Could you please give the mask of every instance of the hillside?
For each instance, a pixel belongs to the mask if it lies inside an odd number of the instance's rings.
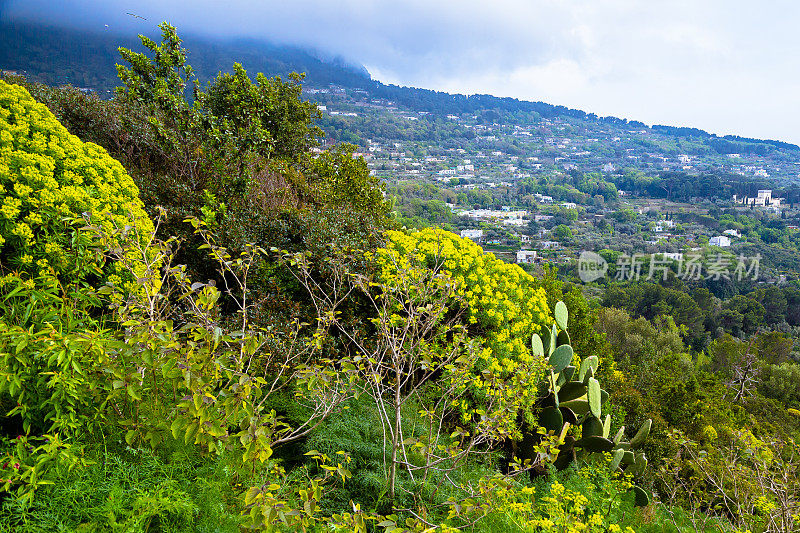
[[[494,108],[439,114],[373,94],[362,86],[255,77],[237,66],[186,96],[194,80],[175,29],[164,22],[162,39],[119,51],[119,92],[111,99],[67,86],[53,87],[8,74],[0,83],[0,531],[295,531],[387,532],[780,533],[797,530],[800,517],[800,197],[794,147],[732,138],[738,151],[699,130],[660,128],[577,115]],[[432,94],[397,88],[404,95]]]

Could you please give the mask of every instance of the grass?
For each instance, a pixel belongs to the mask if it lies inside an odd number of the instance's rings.
[[[93,465],[70,472],[63,468],[54,475],[55,484],[39,489],[32,505],[24,509],[13,497],[6,497],[0,509],[0,531],[61,532],[172,532],[231,533],[239,531],[240,518],[228,505],[238,498],[232,488],[237,476],[221,459],[215,462],[204,461],[183,448],[176,449],[168,457],[161,457],[148,450],[123,448],[113,453],[99,454]]]
[[[362,508],[383,514],[391,513],[391,502],[387,493],[387,475],[389,452],[388,446],[385,465],[383,444],[384,438],[381,424],[374,407],[363,395],[360,400],[348,402],[347,408],[330,419],[304,443],[302,452],[317,450],[333,458],[339,449],[350,454],[352,461],[349,468],[353,477],[343,484],[327,487],[322,506],[326,512],[339,512],[343,509],[349,509],[351,501],[361,504]],[[398,473],[397,481],[398,487],[395,505],[400,508],[413,506],[423,501],[431,509],[443,503],[447,498],[463,496],[465,492],[447,481],[441,473],[432,471],[424,487],[419,487],[419,472],[416,481],[402,468]],[[447,474],[454,484],[476,484],[481,477],[497,473],[491,465],[473,460],[465,462],[459,469]],[[410,404],[404,413],[405,428],[409,431],[415,422],[416,408]],[[424,432],[424,428],[420,426],[415,429],[420,433]],[[421,457],[411,458],[421,463]]]

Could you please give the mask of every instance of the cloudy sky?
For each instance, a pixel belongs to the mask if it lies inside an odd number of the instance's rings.
[[[800,142],[800,3],[792,1],[694,0],[374,0],[191,0],[0,0],[4,17],[45,17],[51,22],[89,28],[143,31],[166,19],[185,32],[264,38],[279,43],[308,46],[361,63],[379,81],[469,94],[484,93],[559,104],[597,113],[656,123],[697,127],[716,133]],[[129,12],[144,17],[146,21],[125,14]]]

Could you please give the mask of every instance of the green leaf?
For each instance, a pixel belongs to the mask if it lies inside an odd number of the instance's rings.
[[[648,462],[646,457],[644,453],[640,452],[635,455],[635,459],[633,465],[626,470],[626,474],[637,476],[642,474],[646,468]]]
[[[630,442],[632,448],[638,448],[643,445],[649,435],[652,425],[652,419],[649,419],[644,422],[639,430]]]
[[[640,507],[646,507],[650,502],[650,497],[647,492],[638,486],[634,486],[631,490],[633,491],[634,495],[634,500],[635,506]]]
[[[578,381],[585,381],[585,377],[590,368],[592,368],[592,375],[597,368],[598,360],[596,356],[591,356],[584,359],[581,363],[578,375]]]
[[[582,424],[582,436],[585,437],[598,436],[602,436],[603,430],[603,425],[600,420],[593,416],[587,416]]]
[[[609,452],[613,450],[613,442],[600,436],[588,436],[582,438],[575,442],[574,446],[579,447],[591,452]]]
[[[548,430],[557,433],[560,431],[563,426],[563,417],[561,411],[555,407],[549,407],[542,410],[539,417],[539,422],[540,426]]]
[[[587,397],[592,414],[599,419],[601,415],[601,395],[599,382],[594,378],[589,378],[588,383],[588,390]]]
[[[610,463],[609,467],[612,471],[616,471],[619,467],[621,461],[624,456],[625,451],[621,449],[617,449],[613,451],[612,459]]]
[[[622,460],[621,463],[626,465],[635,463],[635,454],[631,451],[625,450],[625,452]]]
[[[173,438],[177,439],[180,431],[183,425],[183,421],[180,419],[176,418],[172,423],[170,427]]]
[[[189,444],[194,438],[196,434],[200,427],[195,423],[190,423],[186,428],[184,436],[184,443]]]
[[[587,386],[582,383],[573,381],[568,381],[558,390],[559,397],[562,402],[565,402],[579,398],[583,396],[587,393]]]
[[[559,409],[562,414],[563,421],[572,425],[576,425],[578,421],[575,412],[571,409],[560,404]]]
[[[564,407],[570,409],[578,416],[582,416],[586,414],[589,410],[589,405],[588,401],[580,399],[575,400],[567,401],[560,403],[560,407]]]
[[[616,444],[614,445],[619,444],[621,440],[624,435],[625,426],[622,426],[618,431],[613,440],[613,442]]]
[[[605,438],[609,438],[611,426],[611,417],[609,413],[605,418],[603,424],[603,437]]]
[[[251,505],[261,493],[260,487],[250,487],[247,492],[244,499],[245,505]]]
[[[569,364],[572,360],[574,352],[571,346],[567,345],[562,345],[557,347],[549,358],[549,362],[553,369],[553,372],[558,373],[562,372]]]
[[[567,345],[571,344],[571,340],[569,335],[567,331],[561,330],[563,331],[559,331],[557,337],[556,342],[556,346]]]
[[[566,306],[563,301],[556,302],[554,313],[556,322],[560,330],[566,330],[568,321],[568,311]]]
[[[544,358],[544,347],[543,342],[541,338],[538,334],[534,333],[532,336],[531,343],[532,351],[534,356],[540,358]]]
[[[128,384],[127,387],[127,392],[129,396],[133,399],[137,401],[141,401],[142,399],[138,392],[133,384]]]
[[[546,353],[548,357],[552,353],[553,349],[551,349],[551,345],[555,343],[555,338],[551,338],[551,332],[548,328],[543,328],[541,334],[541,338],[543,346],[543,357]]]

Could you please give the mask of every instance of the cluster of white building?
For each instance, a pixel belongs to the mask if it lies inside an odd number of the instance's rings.
[[[527,225],[528,210],[505,210],[474,209],[472,210],[454,211],[454,213],[466,217],[477,220],[489,220],[498,221],[507,226],[523,226]]]

